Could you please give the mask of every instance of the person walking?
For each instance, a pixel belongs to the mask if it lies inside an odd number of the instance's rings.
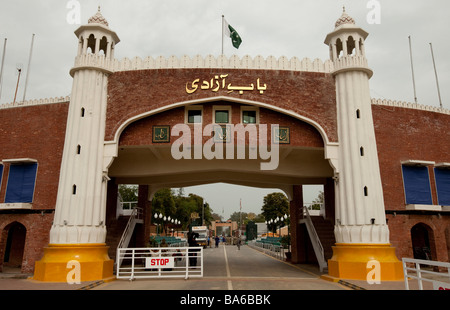
[[[192,266],[196,266],[197,264],[197,253],[195,253],[199,250],[195,249],[191,249],[193,250],[189,250],[189,265]],[[196,233],[191,233],[191,234],[188,240],[189,247],[198,247],[198,242],[197,244],[196,237],[199,235]]]
[[[215,238],[215,248],[219,248],[218,247],[220,241],[220,239],[217,235]]]

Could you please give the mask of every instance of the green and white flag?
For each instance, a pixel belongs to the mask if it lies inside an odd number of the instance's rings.
[[[232,44],[237,50],[242,42],[242,40],[240,36],[234,28],[230,25],[228,23],[224,18],[223,21],[223,34],[226,36],[231,38]]]

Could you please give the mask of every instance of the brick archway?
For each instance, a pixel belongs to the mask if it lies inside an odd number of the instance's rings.
[[[105,144],[112,152],[116,150],[116,156],[112,156],[107,175],[117,184],[139,184],[141,188],[146,187],[145,198],[140,204],[146,208],[147,215],[143,217],[148,219],[151,212],[151,199],[157,190],[165,187],[174,188],[222,182],[232,184],[263,188],[278,188],[286,193],[293,207],[291,215],[297,218],[301,218],[302,196],[295,193],[302,184],[328,184],[335,174],[332,153],[337,144],[329,141],[325,131],[318,123],[306,117],[285,111],[277,107],[255,102],[252,102],[221,97],[186,103],[173,104],[169,108],[143,113],[123,122],[118,128],[114,140]],[[231,112],[231,124],[240,124],[239,114],[245,106],[258,109],[259,120],[257,124],[277,124],[291,130],[289,143],[279,145],[279,167],[272,171],[261,171],[259,164],[262,160],[240,159],[223,160],[191,159],[176,160],[172,158],[171,150],[174,140],[161,143],[155,142],[152,135],[154,126],[164,125],[172,128],[176,125],[185,122],[186,109],[195,105],[201,106],[203,113],[203,126],[213,121],[214,107],[228,107]],[[304,246],[308,241],[299,240],[309,237],[296,229],[292,229],[295,236],[295,247]],[[311,248],[310,253],[301,257],[299,251],[294,251],[294,261],[306,262],[311,255]],[[203,143],[210,138],[203,136]],[[146,240],[141,235],[138,240]],[[332,209],[328,214],[335,214]]]
[[[0,267],[0,271],[4,271],[6,267],[11,268],[22,268],[24,252],[25,252],[25,246],[27,230],[24,225],[16,221],[14,221],[3,228],[1,235],[0,244],[1,248]]]

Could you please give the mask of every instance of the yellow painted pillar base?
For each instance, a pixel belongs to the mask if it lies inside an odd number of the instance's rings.
[[[35,263],[35,268],[33,280],[51,282],[68,282],[68,273],[71,280],[76,269],[75,265],[79,262],[79,278],[81,282],[88,281],[92,281],[105,279],[113,277],[113,269],[114,261],[109,258],[108,253],[108,246],[103,243],[99,244],[50,244],[44,250],[44,254],[43,258]]]
[[[328,260],[328,270],[329,276],[341,279],[363,280],[367,281],[368,279],[373,280],[378,271],[379,281],[399,281],[403,280],[403,269],[401,261],[395,256],[395,248],[388,244],[356,244],[338,243],[333,247],[333,254],[332,258]],[[379,262],[379,266],[367,263],[371,261]]]

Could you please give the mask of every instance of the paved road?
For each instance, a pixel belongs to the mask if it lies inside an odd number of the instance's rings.
[[[24,278],[20,279],[15,278],[16,275],[0,274],[0,292],[4,290],[26,290],[31,291],[46,290],[73,291],[77,290],[108,291],[114,290],[118,291],[147,290],[162,291],[179,290],[183,291],[192,290],[202,290],[207,291],[226,290],[243,291],[250,290],[259,291],[270,290],[309,291],[308,295],[315,291],[338,291],[363,289],[368,290],[400,291],[405,289],[404,281],[386,281],[379,284],[369,284],[365,281],[344,280],[337,283],[321,279],[318,267],[314,265],[294,265],[283,262],[247,246],[242,246],[239,251],[236,246],[222,246],[218,248],[207,248],[204,252],[204,278],[179,279],[121,280],[85,282],[78,284],[40,282]],[[409,281],[411,290],[418,290],[417,281],[413,279]],[[433,289],[431,284],[428,282],[424,284],[424,289],[429,290]],[[16,276],[24,276],[20,274]]]
[[[411,294],[417,294],[417,291],[404,291],[404,282],[383,282],[379,285],[370,285],[364,281],[345,281],[337,283],[321,279],[317,266],[303,265],[294,265],[283,262],[247,246],[242,246],[240,250],[233,246],[221,246],[217,248],[207,248],[204,252],[204,278],[181,279],[123,280],[99,281],[77,284],[39,282],[28,279],[16,279],[3,274],[0,278],[0,298],[18,300],[23,305],[29,302],[31,307],[39,300],[50,300],[56,297],[60,300],[67,301],[74,306],[78,304],[81,308],[90,304],[90,308],[103,307],[107,304],[116,307],[123,302],[128,306],[144,301],[146,306],[156,305],[160,302],[167,307],[188,305],[197,307],[201,305],[207,307],[231,305],[261,305],[255,303],[267,301],[266,305],[277,308],[290,306],[294,302],[309,300],[320,301],[321,305],[335,306],[337,300],[347,299],[355,301],[364,296],[373,300],[377,296],[359,295],[360,289],[371,290],[383,290],[382,297],[402,299],[402,303],[415,300]],[[417,290],[416,281],[410,280],[411,290]],[[404,295],[399,294],[402,289]],[[433,301],[438,296],[433,296]]]
[[[132,281],[126,280],[119,280],[108,282],[92,288],[92,290],[212,290],[345,290],[349,288],[337,283],[326,281],[320,278],[317,267],[313,266],[308,270],[308,266],[299,267],[275,259],[247,246],[242,246],[239,251],[236,246],[221,246],[217,248],[208,248],[204,250],[204,278],[178,279],[140,279]]]

